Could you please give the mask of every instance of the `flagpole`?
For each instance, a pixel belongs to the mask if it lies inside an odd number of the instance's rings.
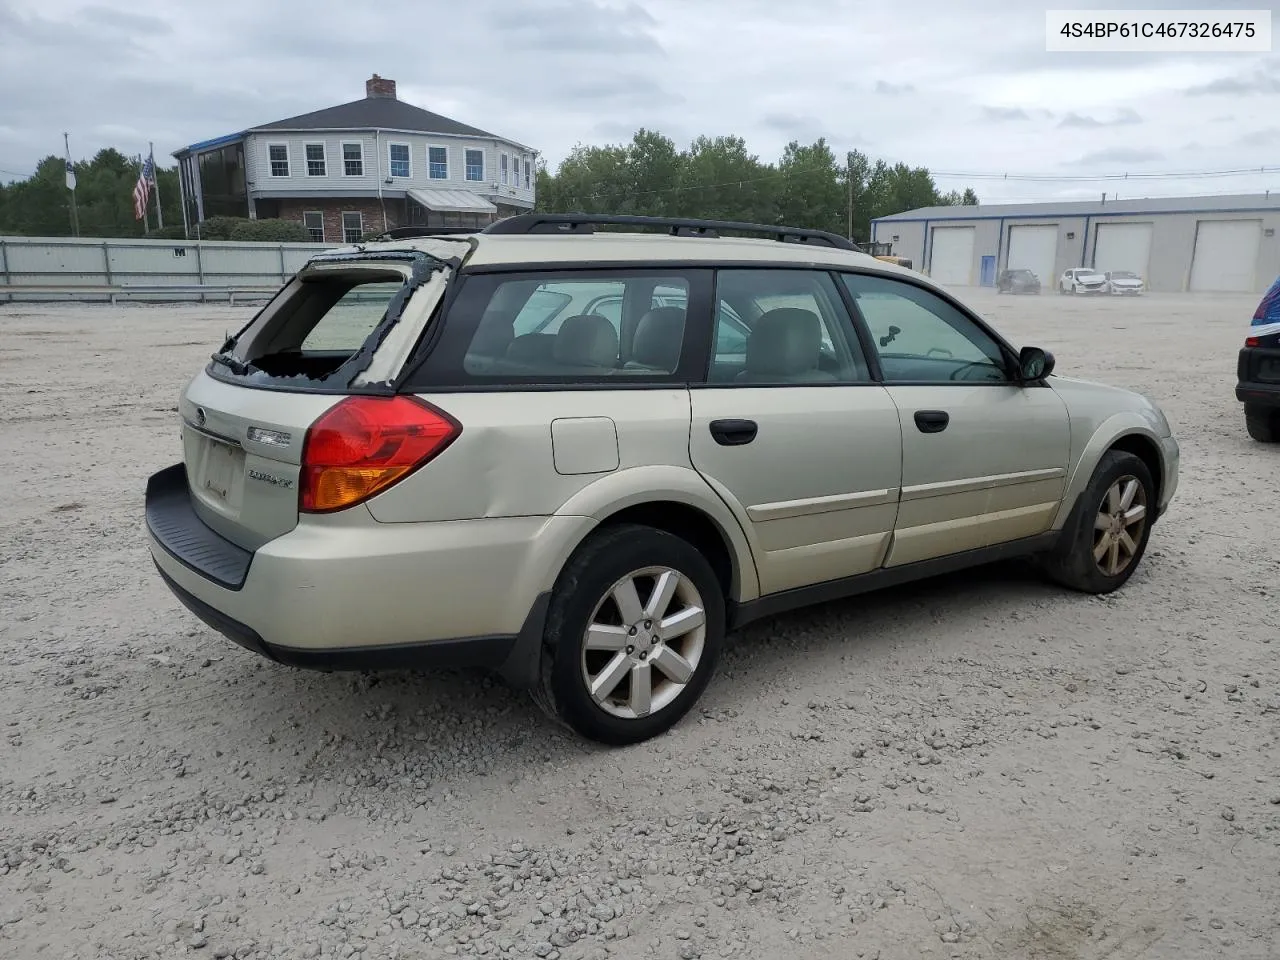
[[[74,172],[70,157],[68,132],[64,132],[64,143],[66,162],[65,181],[71,193],[71,217],[74,236],[79,237],[78,211],[76,203],[75,182]]]
[[[164,229],[160,195],[158,184],[158,169],[155,165],[154,158],[154,146],[153,142],[149,142],[149,150],[151,163],[152,167],[153,185],[155,196],[158,229]]]
[[[143,209],[144,235],[150,232],[149,223],[149,216],[146,204],[144,202]],[[142,180],[144,174],[145,162],[141,156],[139,156],[139,180]]]

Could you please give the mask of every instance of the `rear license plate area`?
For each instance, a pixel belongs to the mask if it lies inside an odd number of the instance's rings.
[[[1264,356],[1259,358],[1257,366],[1257,378],[1262,381],[1280,383],[1280,356]]]
[[[244,479],[245,453],[239,446],[218,440],[203,434],[196,434],[197,467],[192,478],[193,491],[203,501],[225,512],[238,512],[241,503]]]

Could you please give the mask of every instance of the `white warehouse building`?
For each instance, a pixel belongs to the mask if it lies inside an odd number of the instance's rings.
[[[891,244],[892,254],[911,259],[915,267],[943,284],[991,286],[1001,270],[1025,268],[1035,273],[1046,291],[1053,289],[1065,269],[1090,266],[1100,271],[1131,270],[1145,279],[1148,290],[1171,292],[1264,292],[1280,274],[1280,195],[1267,194],[920,208],[872,221],[872,241]]]

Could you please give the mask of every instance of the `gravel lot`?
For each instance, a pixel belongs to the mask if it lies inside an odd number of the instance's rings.
[[[144,478],[180,457],[174,406],[179,388],[250,308],[0,305],[0,442],[8,475],[0,517],[0,958],[273,957],[730,958],[1273,958],[1280,955],[1280,691],[1275,481],[1280,451],[1249,442],[1233,392],[1235,357],[1256,298],[1150,297],[1141,301],[1010,298],[974,290],[968,298],[1016,341],[1052,348],[1060,371],[1141,389],[1162,403],[1184,448],[1181,487],[1131,585],[1107,600],[1061,593],[1008,564],[755,624],[736,638],[701,707],[665,738],[613,752],[571,740],[521,696],[473,675],[322,675],[275,666],[229,644],[183,611],[155,575],[141,533]]]

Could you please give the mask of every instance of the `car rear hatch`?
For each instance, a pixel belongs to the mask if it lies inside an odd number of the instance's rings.
[[[250,551],[294,528],[298,521],[304,447],[309,427],[345,398],[354,395],[390,397],[396,393],[395,380],[420,344],[441,302],[446,286],[471,246],[466,239],[420,241],[411,248],[337,251],[314,257],[239,333],[228,339],[187,387],[179,401],[185,471],[191,509],[204,524],[235,545]]]

